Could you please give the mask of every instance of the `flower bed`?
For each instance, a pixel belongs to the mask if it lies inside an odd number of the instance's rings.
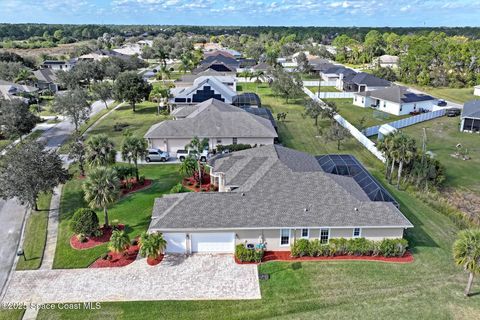
[[[77,235],[72,235],[70,239],[70,243],[71,247],[77,250],[83,250],[95,247],[105,243],[109,242],[111,235],[113,230],[112,227],[107,228],[101,227],[100,229],[102,232],[102,236],[98,237],[87,237],[87,241],[86,242],[82,242],[78,240]],[[125,226],[121,224],[119,224],[117,228],[121,230],[123,230]]]
[[[190,177],[188,178],[184,178],[182,182],[183,187],[184,187],[189,190],[195,192],[201,192],[202,188],[204,191],[202,192],[217,191],[218,191],[218,188],[213,186],[210,182],[209,180],[208,183],[203,183],[200,187],[196,187],[196,181],[194,177]]]
[[[123,253],[108,253],[108,256],[112,258],[108,259],[104,259],[104,257],[101,257],[94,262],[94,263],[89,266],[89,268],[97,268],[118,267],[122,267],[130,264],[136,260],[139,251],[139,247],[137,243],[137,245],[131,245],[127,251]]]
[[[132,187],[130,189],[122,188],[122,196],[141,190],[142,190],[148,187],[152,184],[152,180],[146,179],[145,179],[143,184],[140,184],[136,182],[136,179],[130,179],[132,180],[128,181],[132,183]]]

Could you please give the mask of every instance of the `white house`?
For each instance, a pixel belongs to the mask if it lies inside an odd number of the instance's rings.
[[[240,108],[220,101],[215,99],[210,99],[195,106],[188,106],[178,110],[184,114],[177,116],[174,114],[176,120],[166,120],[152,126],[144,136],[148,141],[150,147],[157,148],[170,152],[176,152],[180,149],[185,149],[185,147],[194,137],[205,138],[209,139],[209,147],[212,151],[219,145],[243,144],[258,145],[271,145],[278,136],[274,127],[271,121],[263,117],[248,112]],[[190,111],[185,114],[184,110]]]
[[[233,102],[233,98],[238,94],[231,87],[237,83],[232,84],[232,86],[224,84],[221,80],[211,76],[204,76],[206,77],[201,77],[195,80],[193,85],[189,87],[179,88],[175,88],[170,91],[173,97],[170,102],[176,106],[197,104],[213,98],[224,102],[230,104]]]
[[[67,61],[65,60],[46,60],[42,63],[41,67],[50,69],[54,71],[58,71],[61,70],[65,71],[69,71],[74,67],[76,63],[76,59],[72,59]]]
[[[376,60],[377,65],[381,67],[396,68],[398,68],[399,62],[399,58],[398,56],[388,55],[383,55],[379,57]]]
[[[384,112],[385,112],[395,115],[407,115],[413,112],[419,112],[423,110],[431,111],[436,103],[438,99],[424,94],[417,94],[407,90],[407,88],[400,86],[391,87],[372,91],[358,92],[354,94],[353,104],[360,107],[372,107]]]
[[[479,96],[480,96],[480,85],[478,85],[474,87],[474,95]]]

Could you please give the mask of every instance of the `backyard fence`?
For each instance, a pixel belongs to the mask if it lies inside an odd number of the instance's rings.
[[[303,83],[304,86],[309,87],[318,87],[319,83],[319,81],[317,80],[304,80]],[[336,86],[336,81],[322,81],[321,84],[321,86]]]
[[[444,116],[446,112],[446,109],[441,109],[436,111],[424,113],[414,116],[403,119],[388,123],[387,124],[397,129],[407,127],[415,124],[433,119]],[[378,125],[367,128],[362,132],[368,137],[373,136],[378,134],[380,126],[382,125]]]
[[[385,163],[385,159],[380,151],[376,147],[374,142],[372,141],[355,127],[340,115],[338,114],[333,117],[341,126],[347,129],[354,138],[358,140],[361,144],[381,161]],[[304,86],[303,90],[310,98],[316,101],[321,101],[317,96]]]
[[[352,92],[322,92],[320,88],[320,90],[319,97],[322,99],[326,99],[324,98],[331,99],[352,98],[354,97],[354,93]],[[318,93],[315,94],[318,96]]]

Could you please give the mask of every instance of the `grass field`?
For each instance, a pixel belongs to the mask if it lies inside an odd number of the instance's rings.
[[[13,310],[4,309],[0,309],[0,320],[21,320],[23,317],[25,310],[21,309]]]
[[[287,263],[273,262],[262,264],[259,271],[270,274],[270,280],[260,282],[263,299],[251,301],[173,301],[104,303],[99,311],[41,311],[38,319],[96,319],[100,318],[129,319],[285,319],[350,319],[478,319],[480,312],[480,295],[465,299],[462,293],[468,276],[460,269],[453,265],[451,247],[458,229],[447,217],[404,191],[398,191],[383,180],[382,164],[351,139],[345,145],[342,151],[353,154],[364,163],[398,200],[401,210],[415,226],[406,236],[412,246],[415,262],[408,265],[371,262],[301,262]],[[336,153],[336,147],[318,138],[312,119],[302,117],[304,99],[299,99],[287,105],[283,99],[274,97],[266,87],[260,87],[259,91],[263,104],[272,109],[273,113],[288,112],[286,121],[279,123],[279,132],[282,143],[286,146],[313,154]],[[477,280],[472,291],[480,293],[480,284]],[[242,85],[242,90],[251,90],[248,85]]]
[[[320,92],[341,92],[341,91],[337,89],[333,86],[321,86],[320,88]],[[308,89],[314,93],[317,93],[318,91],[318,86],[313,86],[311,87],[307,87]]]
[[[109,217],[110,221],[117,219],[119,222],[127,225],[126,230],[131,238],[138,235],[142,232],[147,230],[149,224],[152,211],[154,198],[158,197],[168,192],[181,179],[176,165],[149,165],[145,166],[139,166],[140,174],[145,176],[148,179],[154,180],[154,183],[147,189],[133,193],[124,197],[109,209]],[[54,263],[54,268],[82,268],[88,266],[104,253],[107,251],[107,244],[102,245],[88,250],[76,250],[71,248],[69,241],[72,233],[69,227],[69,222],[75,210],[82,207],[87,207],[83,199],[82,180],[78,179],[78,173],[73,166],[75,178],[67,182],[63,189],[60,208],[60,216],[59,231]],[[100,209],[98,212],[100,223],[103,223],[103,213]]]
[[[447,178],[446,185],[452,187],[464,187],[480,193],[480,136],[477,134],[464,133],[459,131],[460,117],[442,117],[421,123],[402,129],[403,131],[417,140],[417,145],[421,146],[423,133],[423,128],[426,128],[427,136],[427,149],[435,154],[435,156],[446,168],[446,176]],[[456,145],[460,143],[467,150],[471,159],[466,161],[452,157],[451,154],[456,153]]]
[[[49,209],[52,195],[50,192],[46,194],[41,194],[38,199],[38,205],[39,211],[32,211],[26,223],[23,248],[27,260],[20,258],[15,269],[20,270],[25,270],[38,269],[41,265],[46,241]]]
[[[420,86],[406,85],[408,86],[416,88],[435,97],[455,102],[462,104],[467,101],[477,99],[479,99],[479,97],[473,95],[474,88],[440,88],[426,87]]]
[[[105,118],[94,128],[89,132],[89,136],[97,134],[107,134],[114,142],[117,149],[120,149],[124,136],[125,130],[129,130],[133,135],[142,137],[153,124],[160,122],[168,118],[167,116],[157,115],[157,104],[150,102],[143,102],[136,105],[136,112],[133,112],[131,107],[127,104],[117,109]],[[114,128],[115,124],[121,124],[126,126],[122,131],[115,131]]]

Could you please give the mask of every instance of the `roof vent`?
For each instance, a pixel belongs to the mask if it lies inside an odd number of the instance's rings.
[[[308,208],[304,208],[304,212],[307,212],[308,210]]]
[[[354,211],[358,211],[358,208],[356,207],[355,206]]]
[[[242,191],[241,196],[245,196],[245,192],[244,194]]]

